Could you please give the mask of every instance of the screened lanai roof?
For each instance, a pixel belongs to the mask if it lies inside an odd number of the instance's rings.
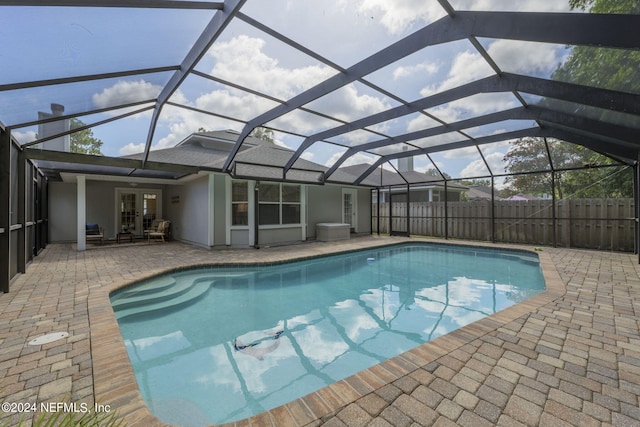
[[[338,182],[366,185],[377,168],[385,167],[399,174],[398,159],[413,156],[415,171],[434,169],[455,179],[503,175],[503,158],[510,140],[530,136],[551,138],[581,145],[629,164],[638,160],[640,147],[640,4],[632,1],[598,0],[570,0],[509,0],[345,1],[229,0],[224,2],[173,0],[122,1],[92,0],[0,0],[0,36],[5,42],[0,53],[0,122],[44,169],[142,177],[176,178],[205,169],[250,177],[319,183]],[[152,153],[173,147],[194,132],[235,130],[226,158],[212,167],[171,163]],[[66,129],[42,139],[41,124],[79,118],[103,143],[101,157],[37,149],[44,140],[70,133]],[[279,150],[266,167],[238,160],[247,136],[258,127],[269,129]],[[405,182],[420,180],[413,172],[403,177]],[[52,115],[51,104],[61,106]],[[352,174],[356,164],[363,173]]]

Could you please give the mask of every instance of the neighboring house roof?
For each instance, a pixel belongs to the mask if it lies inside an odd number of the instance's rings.
[[[520,201],[535,200],[539,200],[542,198],[536,196],[521,194],[511,196],[503,200]]]
[[[469,199],[473,200],[484,199],[492,199],[492,191],[491,187],[480,185],[470,186],[468,190],[468,195]]]

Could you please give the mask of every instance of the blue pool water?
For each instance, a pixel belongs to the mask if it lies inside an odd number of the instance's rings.
[[[238,420],[281,405],[544,291],[545,287],[537,255],[522,252],[428,244],[406,244],[271,266],[234,268],[212,268],[184,271],[160,277],[114,292],[111,299],[141,392],[150,410],[163,421],[185,426],[199,426]]]

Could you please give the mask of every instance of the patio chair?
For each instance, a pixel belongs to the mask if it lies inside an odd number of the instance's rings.
[[[102,228],[96,223],[87,223],[85,228],[86,232],[86,236],[85,238],[87,242],[95,240],[99,240],[100,244],[104,244],[104,232]]]
[[[152,237],[155,239],[157,238],[161,238],[163,243],[166,242],[165,238],[168,239],[170,230],[170,221],[164,220],[159,225],[157,231],[149,231],[147,234],[149,244]]]
[[[146,236],[151,232],[157,232],[159,227],[161,223],[165,221],[164,219],[154,219],[148,229],[143,230],[143,235]]]

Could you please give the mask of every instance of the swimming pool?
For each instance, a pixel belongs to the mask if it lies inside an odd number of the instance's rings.
[[[283,404],[543,291],[544,285],[537,256],[532,253],[428,244],[410,244],[382,248],[265,267],[217,268],[184,271],[157,278],[114,292],[111,298],[142,395],[151,411],[163,421],[183,425],[204,425],[238,420]]]

